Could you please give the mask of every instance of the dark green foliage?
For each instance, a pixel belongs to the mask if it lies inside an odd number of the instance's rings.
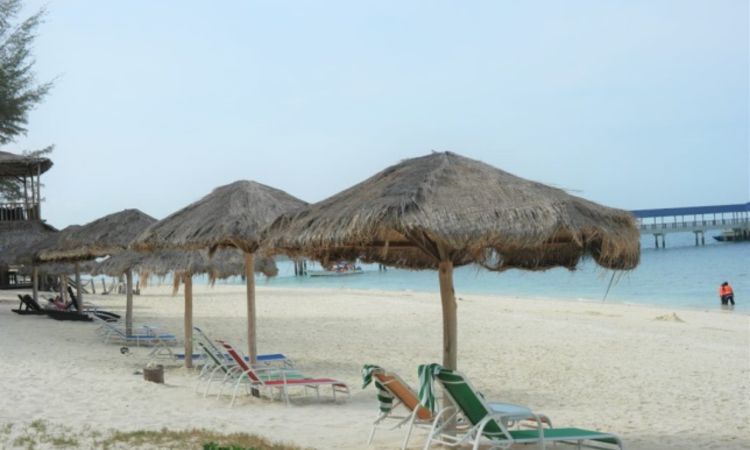
[[[203,449],[206,450],[257,450],[254,448],[247,448],[233,445],[229,446],[220,446],[213,442],[209,442],[211,443],[204,444]]]
[[[6,144],[13,141],[17,136],[25,134],[28,116],[28,112],[43,99],[51,87],[51,83],[36,84],[33,70],[35,61],[31,53],[33,43],[36,36],[36,30],[44,16],[46,10],[42,9],[19,23],[16,20],[22,6],[21,0],[0,0],[0,144]]]

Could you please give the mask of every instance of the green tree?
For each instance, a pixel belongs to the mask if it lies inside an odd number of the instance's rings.
[[[7,144],[27,131],[28,112],[42,100],[52,86],[51,82],[39,84],[35,81],[34,70],[35,60],[31,52],[37,28],[41,23],[45,13],[44,8],[22,21],[18,22],[18,16],[22,7],[22,0],[0,0],[0,144]]]
[[[41,9],[26,19],[18,19],[23,5],[21,0],[0,0],[0,145],[8,144],[27,132],[28,113],[46,96],[52,86],[52,82],[37,84],[34,72],[35,59],[32,54],[32,48],[38,26],[42,23],[46,10]],[[23,185],[21,180],[9,179],[0,179],[0,196],[12,201],[21,198]],[[40,150],[22,152],[26,155],[35,157],[47,155],[52,151],[53,145]]]

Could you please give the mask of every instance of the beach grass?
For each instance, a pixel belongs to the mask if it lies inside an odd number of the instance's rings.
[[[76,433],[70,428],[58,425],[52,426],[41,420],[36,420],[26,425],[5,424],[0,430],[1,434],[0,444],[4,449],[9,443],[12,448],[31,450],[42,448],[68,449],[93,448],[105,450],[130,449],[192,449],[215,450],[303,450],[299,447],[270,441],[259,436],[245,433],[234,433],[226,434],[204,429],[170,430],[165,428],[160,430],[115,431],[104,432],[88,429]]]
[[[224,434],[204,429],[178,430],[163,429],[158,431],[149,431],[145,430],[126,432],[116,432],[97,442],[104,449],[119,448],[118,444],[124,444],[131,448],[148,447],[153,446],[166,449],[199,449],[208,448],[212,450],[226,449],[261,450],[299,450],[301,448],[280,443],[275,443],[255,435],[244,433],[238,433]]]

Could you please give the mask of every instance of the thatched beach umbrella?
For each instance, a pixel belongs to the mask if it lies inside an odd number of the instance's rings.
[[[76,280],[80,290],[80,272],[78,268],[78,262],[115,254],[126,250],[133,239],[157,220],[152,217],[136,209],[128,209],[103,217],[64,233],[55,245],[37,252],[36,259],[41,262],[71,262],[76,263]],[[129,335],[132,329],[132,271],[126,271],[126,330]],[[82,294],[79,289],[79,302]]]
[[[248,342],[248,353],[253,363],[257,355],[255,321],[255,282],[254,277],[255,253],[260,245],[260,232],[280,214],[302,207],[304,202],[280,190],[252,181],[241,180],[218,188],[203,198],[174,213],[148,228],[133,244],[134,249],[150,251],[169,248],[186,250],[209,249],[211,253],[221,247],[235,247],[244,253],[245,272],[247,287]],[[188,275],[185,280],[185,363],[188,368],[192,366],[192,281]]]
[[[0,267],[14,265],[23,265],[31,268],[33,293],[34,299],[38,301],[38,273],[33,262],[32,254],[30,250],[36,245],[58,234],[58,230],[51,226],[41,221],[11,221],[7,222],[0,222]]]
[[[20,264],[31,266],[34,299],[38,301],[38,292],[39,274],[44,273],[48,275],[60,277],[60,296],[64,299],[66,295],[67,281],[67,275],[75,272],[75,264],[59,264],[48,261],[41,261],[38,257],[39,253],[46,249],[56,247],[66,235],[79,227],[79,225],[71,225],[61,230],[49,234],[44,238],[25,248],[18,258]]]
[[[304,255],[325,262],[337,259],[359,259],[405,268],[438,270],[443,316],[443,365],[452,369],[457,368],[457,334],[456,305],[453,284],[453,267],[477,263],[490,270],[501,271],[509,269],[542,270],[559,266],[574,269],[583,255],[589,255],[604,268],[624,270],[631,269],[638,265],[640,249],[638,229],[633,218],[628,212],[602,206],[551,187],[518,177],[481,162],[447,152],[405,160],[334,196],[278,218],[268,230],[264,246],[270,251],[283,251],[293,256]]]

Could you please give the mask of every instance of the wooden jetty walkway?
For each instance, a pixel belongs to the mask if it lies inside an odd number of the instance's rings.
[[[709,230],[722,230],[722,235],[729,240],[750,240],[750,202],[742,204],[721,205],[656,209],[631,211],[637,219],[641,234],[650,234],[654,236],[656,249],[660,247],[666,248],[666,241],[665,236],[670,233],[691,232],[695,234],[695,245],[705,245],[705,232]]]

